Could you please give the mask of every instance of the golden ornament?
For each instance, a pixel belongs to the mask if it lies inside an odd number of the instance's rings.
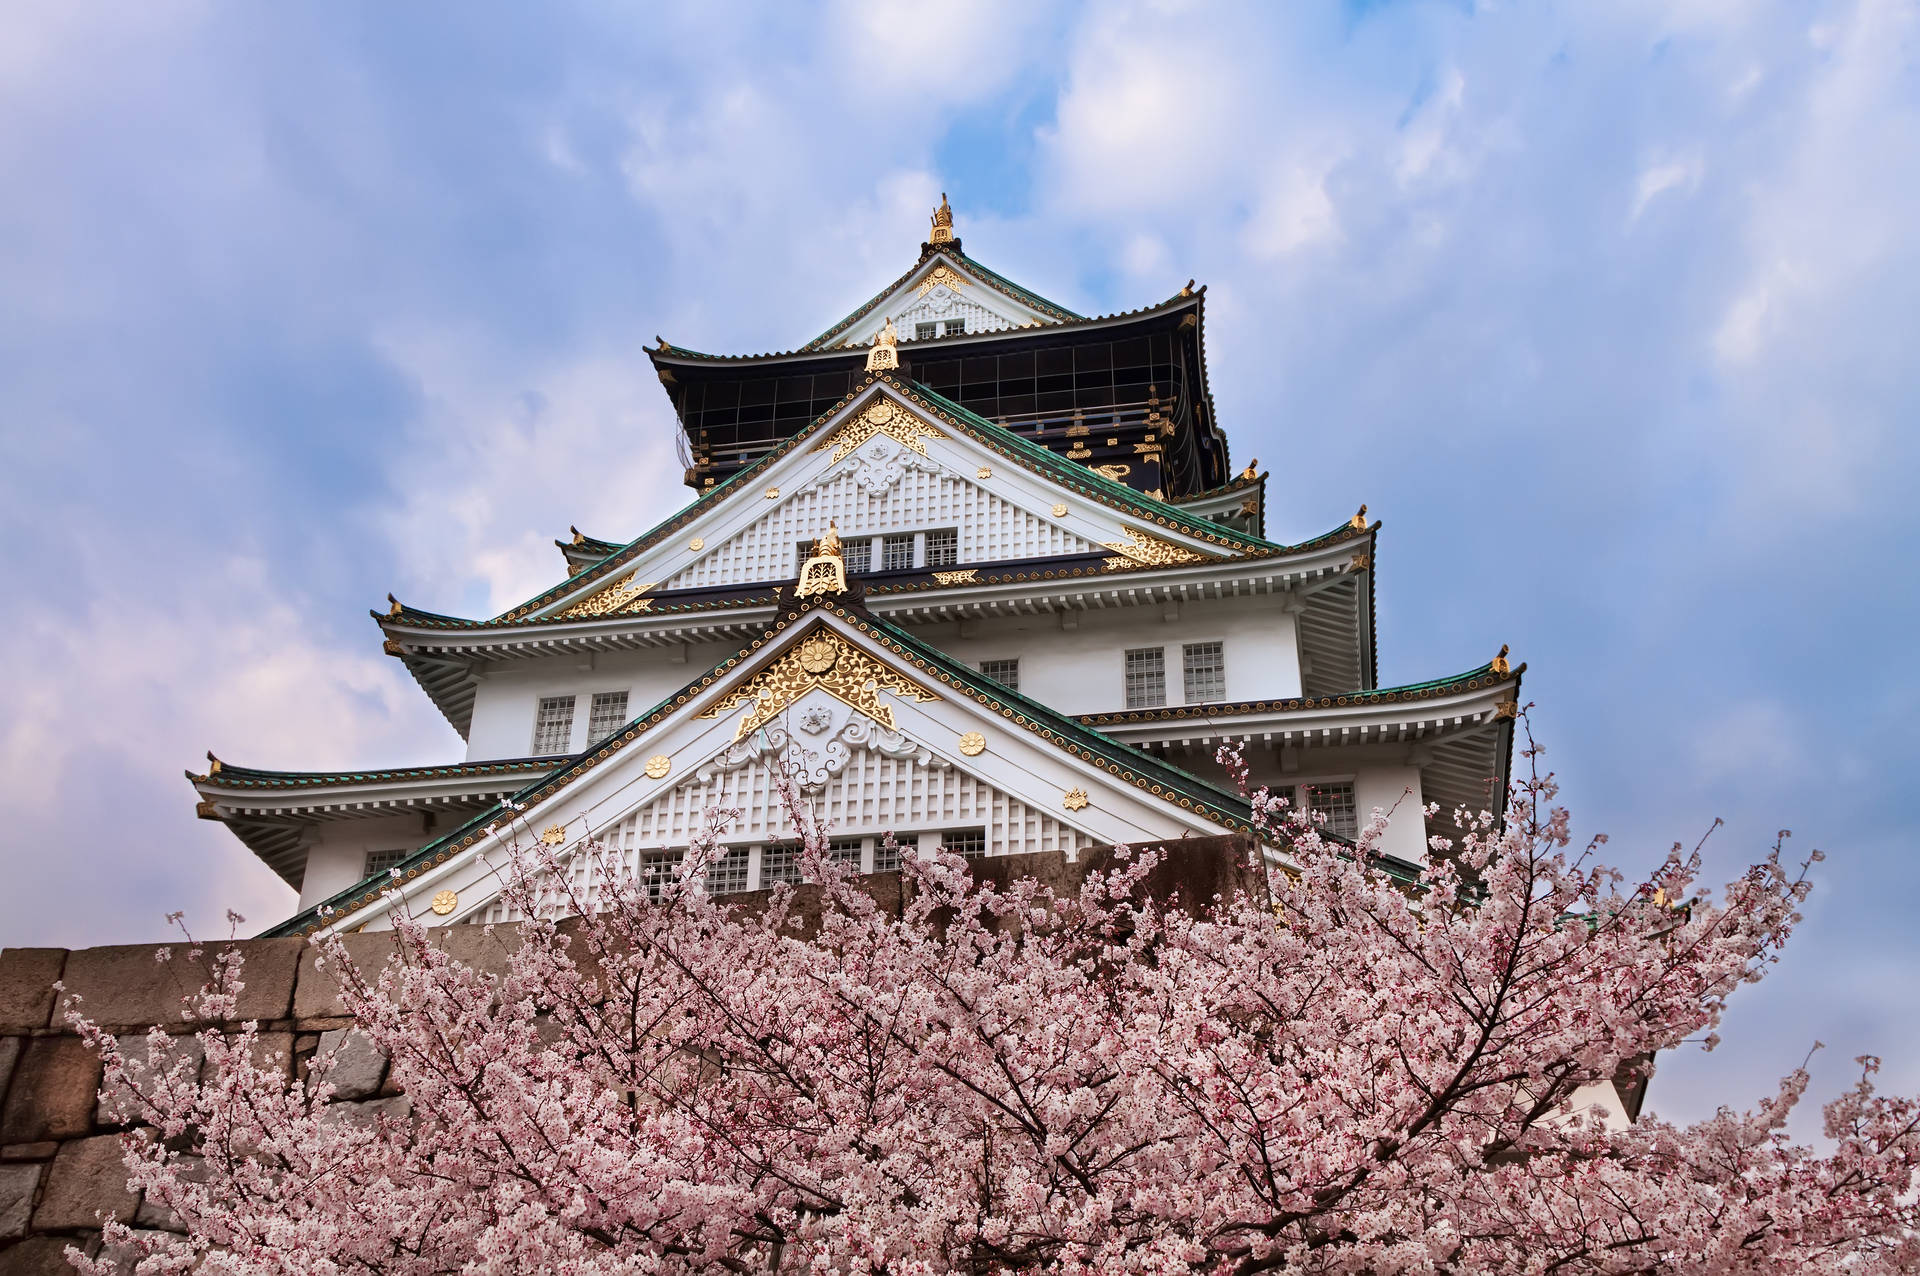
[[[441,890],[432,897],[430,906],[433,913],[440,916],[445,916],[451,913],[458,905],[458,896],[453,890]]]
[[[688,547],[690,551],[699,552],[705,548],[705,542],[703,538],[695,537],[689,542]]]
[[[959,737],[958,746],[963,755],[973,757],[983,753],[986,747],[985,736],[979,732],[967,732]]]
[[[565,840],[566,834],[563,825],[556,824],[548,827],[540,835],[540,841],[549,846],[557,846]]]
[[[645,773],[647,777],[656,780],[665,777],[671,768],[671,759],[667,755],[657,754],[648,758],[645,764]]]
[[[1076,787],[1066,793],[1063,797],[1063,808],[1069,811],[1078,811],[1089,805],[1089,798],[1084,789]]]

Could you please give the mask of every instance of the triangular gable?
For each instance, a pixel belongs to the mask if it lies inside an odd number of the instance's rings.
[[[1182,512],[1041,448],[911,383],[876,376],[845,401],[719,490],[724,496],[704,499],[649,536],[552,592],[505,615],[502,620],[587,618],[645,610],[650,592],[672,588],[725,587],[793,579],[797,548],[836,522],[844,538],[952,526],[961,538],[957,565],[1089,553],[1108,553],[1116,565],[1165,566],[1276,547]]]
[[[1010,282],[956,250],[947,247],[927,253],[909,271],[859,309],[801,348],[805,350],[866,346],[891,318],[903,344],[915,341],[921,324],[937,325],[939,336],[997,331],[1057,323],[1080,317]]]
[[[450,922],[479,917],[498,893],[497,866],[485,858],[499,848],[507,819],[525,836],[539,830],[559,847],[593,834],[624,852],[686,844],[691,821],[722,797],[750,808],[728,841],[761,841],[781,835],[770,799],[772,770],[782,759],[801,768],[801,781],[841,833],[855,835],[986,823],[1001,845],[1071,847],[1151,840],[1247,826],[1244,801],[1005,689],[861,609],[827,598],[792,604],[763,636],[588,754],[515,795],[516,815],[497,806],[400,865],[400,881],[412,906]],[[386,882],[370,880],[279,928],[283,934],[384,923]]]

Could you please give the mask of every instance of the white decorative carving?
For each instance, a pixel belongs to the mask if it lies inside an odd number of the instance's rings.
[[[943,769],[951,765],[899,732],[885,728],[863,716],[853,715],[840,729],[822,742],[812,744],[793,738],[781,723],[773,722],[735,742],[697,770],[696,780],[709,785],[718,777],[765,759],[788,770],[803,791],[817,794],[831,777],[839,775],[858,750],[904,761],[910,766]],[[825,712],[825,706],[815,706],[813,711]]]
[[[850,465],[854,485],[871,500],[886,496],[907,472],[937,474],[941,472],[938,464],[913,452],[884,435],[876,435],[855,452],[843,465]],[[812,485],[815,491],[824,490],[839,478],[838,472],[830,471]]]
[[[810,734],[818,735],[824,732],[832,725],[833,715],[826,705],[817,704],[810,707],[801,715],[800,722],[802,729]]]

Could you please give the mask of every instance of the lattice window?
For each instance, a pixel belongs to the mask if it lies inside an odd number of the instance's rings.
[[[939,326],[937,322],[918,322],[915,326],[915,340],[933,340],[939,335]]]
[[[948,830],[942,834],[942,845],[945,850],[969,859],[984,858],[987,852],[986,832],[984,828],[973,828]]]
[[[721,895],[743,892],[747,889],[749,854],[749,847],[732,847],[708,865],[706,873],[706,890],[711,895]]]
[[[882,571],[898,571],[911,569],[914,565],[914,536],[910,534],[884,536],[882,552]]]
[[[958,560],[958,529],[938,529],[925,532],[925,565],[929,570],[954,566]]]
[[[392,868],[404,860],[413,852],[408,848],[372,851],[366,854],[362,877],[366,878],[385,874]]]
[[[800,844],[791,842],[769,844],[763,848],[761,859],[760,888],[766,889],[782,882],[797,884],[801,882]]]
[[[1020,684],[1018,658],[983,660],[979,663],[979,669],[982,674],[1010,690],[1018,691]]]
[[[901,869],[903,848],[899,842],[887,836],[883,836],[875,841],[873,860],[873,873],[896,872]]]
[[[1357,834],[1357,814],[1354,786],[1351,782],[1309,784],[1306,788],[1311,811],[1325,818],[1324,831],[1350,839]]]
[[[665,889],[677,878],[685,858],[684,848],[644,852],[641,857],[641,874],[649,900],[657,903]]]
[[[596,693],[591,697],[588,736],[589,744],[606,739],[627,722],[628,691]]]
[[[1183,649],[1183,679],[1185,699],[1188,704],[1208,703],[1225,699],[1226,693],[1223,646],[1220,641],[1184,644]]]
[[[576,700],[574,696],[542,697],[539,701],[534,728],[531,752],[534,756],[542,756],[563,754],[570,751],[572,726]]]
[[[964,335],[967,330],[967,320],[963,317],[945,320],[942,336],[949,336]]]
[[[1160,707],[1166,703],[1165,670],[1165,648],[1128,649],[1125,653],[1125,708],[1133,709]]]
[[[829,846],[829,859],[832,863],[849,865],[858,871],[862,862],[864,846],[864,838],[841,839],[831,839]]]

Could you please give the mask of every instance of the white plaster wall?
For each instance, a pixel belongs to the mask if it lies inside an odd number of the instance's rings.
[[[1427,851],[1419,769],[1415,766],[1374,764],[1356,767],[1354,774],[1356,814],[1361,827],[1365,827],[1376,811],[1392,812],[1380,848],[1384,853],[1408,862],[1424,863]]]
[[[302,911],[361,881],[368,852],[406,848],[410,852],[451,828],[456,817],[440,813],[435,828],[428,829],[421,814],[407,814],[384,818],[344,821],[321,826],[309,853],[298,905]]]
[[[1282,612],[1280,597],[1263,596],[1181,604],[1171,612],[1161,605],[1073,612],[1074,627],[1065,629],[1057,615],[908,626],[916,636],[971,666],[988,659],[1020,659],[1020,692],[1068,715],[1124,710],[1124,653],[1130,649],[1160,645],[1166,649],[1167,705],[1184,705],[1181,648],[1184,643],[1215,640],[1223,642],[1227,701],[1298,697],[1301,685],[1294,616]]]
[[[645,712],[738,651],[734,644],[704,643],[634,651],[598,653],[590,661],[570,656],[532,659],[485,674],[478,685],[465,755],[468,761],[530,756],[538,701],[543,697],[570,694],[576,697],[570,753],[585,750],[593,694],[603,692],[628,691],[628,720]]]
[[[1376,809],[1391,813],[1381,845],[1382,852],[1412,863],[1423,863],[1427,855],[1420,768],[1407,762],[1405,748],[1379,745],[1282,749],[1257,744],[1245,752],[1253,787],[1287,787],[1351,781],[1354,786],[1356,824],[1363,829]],[[1177,750],[1166,758],[1175,765],[1223,787],[1232,788],[1229,779],[1213,758],[1214,747]]]

